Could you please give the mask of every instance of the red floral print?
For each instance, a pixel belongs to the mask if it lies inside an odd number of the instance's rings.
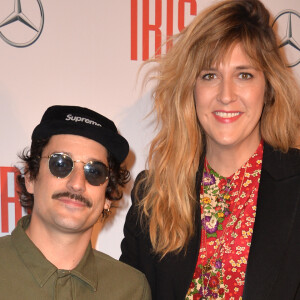
[[[261,142],[257,150],[241,168],[232,176],[228,178],[222,177],[207,165],[203,172],[203,180],[200,191],[201,211],[201,222],[202,226],[200,250],[196,267],[190,287],[186,296],[186,300],[201,299],[241,299],[244,285],[247,263],[251,242],[256,212],[257,196],[259,184],[263,152],[263,142]]]

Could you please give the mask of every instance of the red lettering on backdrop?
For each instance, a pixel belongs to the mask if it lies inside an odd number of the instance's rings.
[[[190,15],[192,15],[196,16],[197,12],[197,5],[196,0],[179,0],[178,7],[178,27],[179,31],[181,31],[183,30],[185,26],[184,18],[185,8],[184,10],[185,6],[186,3],[190,3]]]
[[[167,36],[168,42],[167,40],[166,50],[168,51],[172,46],[172,40],[169,40],[170,37],[173,36],[173,0],[168,0],[167,3],[167,23],[166,28],[167,32]]]
[[[12,167],[0,167],[1,191],[1,220],[2,226],[1,228],[3,233],[8,233],[8,217],[9,219],[8,212],[8,203],[14,203],[15,205],[15,224],[17,224],[17,222],[22,216],[22,210],[17,192],[17,189],[16,178],[19,173],[19,169]],[[13,185],[14,194],[12,197],[8,195],[9,186],[8,185],[8,173],[13,173],[14,179],[14,187]]]
[[[142,59],[145,60],[149,59],[149,34],[152,30],[155,35],[155,55],[161,55],[162,34],[161,30],[162,20],[162,0],[150,0],[155,2],[155,24],[150,24],[149,18],[150,10],[149,4],[149,0],[139,0],[143,2],[142,13]],[[131,0],[131,60],[138,60],[138,0]],[[190,15],[197,15],[197,4],[196,0],[178,0],[178,30],[181,31],[185,28],[185,8],[186,4],[190,4]],[[174,13],[174,0],[164,0],[167,1],[166,29],[166,33],[167,39],[173,35],[174,31],[173,25]],[[172,40],[168,40],[166,46],[166,52],[172,47]]]
[[[138,18],[137,13],[137,0],[131,0],[131,60],[137,60],[137,22]]]
[[[160,55],[161,51],[161,32],[160,28],[162,23],[162,4],[161,0],[155,0],[155,24],[150,24],[149,21],[149,0],[143,0],[143,56],[143,60],[147,60],[149,57],[149,33],[150,31],[154,31],[155,35],[155,53],[156,55]]]

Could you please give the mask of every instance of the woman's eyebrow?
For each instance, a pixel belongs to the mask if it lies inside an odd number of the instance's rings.
[[[257,70],[257,68],[251,65],[239,65],[241,66],[236,66],[236,69],[241,70],[248,69],[252,69]]]

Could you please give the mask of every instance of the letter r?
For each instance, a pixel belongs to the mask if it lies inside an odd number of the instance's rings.
[[[1,229],[2,233],[9,233],[9,226],[8,203],[14,203],[15,211],[15,226],[18,221],[22,216],[22,209],[19,201],[18,192],[16,181],[16,178],[19,173],[19,169],[12,167],[0,167],[0,184],[1,214]]]

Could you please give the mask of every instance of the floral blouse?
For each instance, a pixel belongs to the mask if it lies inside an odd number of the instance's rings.
[[[196,267],[188,292],[186,296],[186,300],[205,299],[242,299],[247,263],[255,219],[258,190],[260,178],[263,150],[263,142],[261,142],[257,150],[241,168],[231,176],[227,178],[223,177],[218,174],[210,167],[206,160],[200,192],[201,214],[201,221],[202,225],[200,249]]]

